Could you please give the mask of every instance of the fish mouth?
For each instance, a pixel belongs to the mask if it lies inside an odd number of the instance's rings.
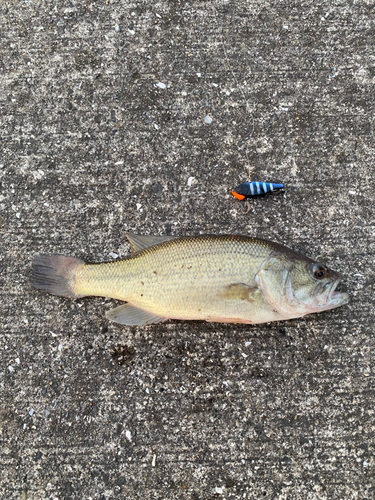
[[[341,280],[340,275],[332,284],[328,284],[328,292],[326,297],[325,304],[322,305],[322,309],[325,310],[336,308],[348,303],[350,299],[349,295],[345,292],[339,292],[335,290],[339,284]]]

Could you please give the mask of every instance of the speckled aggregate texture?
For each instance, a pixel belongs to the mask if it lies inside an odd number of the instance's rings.
[[[0,291],[0,499],[152,500],[280,499],[374,499],[374,343],[374,82],[374,1],[368,0],[163,2],[114,0],[89,1],[0,1]],[[174,321],[144,328],[126,327],[107,322],[103,313],[119,303],[101,298],[72,300],[39,293],[29,288],[30,262],[36,253],[59,253],[95,262],[128,255],[125,230],[142,234],[177,235],[240,233],[275,240],[322,261],[344,275],[342,288],[349,291],[353,301],[346,307],[298,320],[254,326]],[[249,180],[285,183],[285,193],[239,202],[229,192],[234,186]]]

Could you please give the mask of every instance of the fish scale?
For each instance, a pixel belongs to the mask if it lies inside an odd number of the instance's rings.
[[[256,243],[250,238],[216,237],[202,237],[198,238],[172,240],[144,250],[132,257],[115,262],[103,264],[85,265],[77,272],[74,287],[75,294],[107,296],[121,300],[125,300],[138,307],[166,317],[204,319],[209,316],[218,316],[223,307],[223,300],[216,293],[221,289],[232,284],[245,282],[253,287],[256,274],[262,262],[272,250],[269,245]],[[226,315],[230,312],[226,306]]]

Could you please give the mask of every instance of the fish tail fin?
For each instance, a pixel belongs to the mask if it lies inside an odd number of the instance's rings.
[[[31,286],[34,288],[44,292],[59,296],[63,296],[73,298],[83,297],[84,295],[75,293],[75,278],[77,269],[85,264],[83,261],[72,257],[68,257],[57,255],[47,255],[44,254],[34,257],[32,264],[32,269]]]

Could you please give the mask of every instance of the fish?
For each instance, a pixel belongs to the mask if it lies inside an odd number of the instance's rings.
[[[232,191],[233,196],[240,200],[243,200],[250,197],[262,195],[273,192],[274,191],[278,191],[284,189],[284,185],[282,184],[259,182],[252,181],[254,182],[246,182],[239,185]]]
[[[157,236],[143,236],[126,233],[132,249],[132,254],[122,260],[90,264],[76,258],[57,255],[38,255],[33,259],[31,285],[35,289],[52,294],[76,299],[88,296],[103,296],[126,302],[106,313],[108,319],[123,325],[138,326],[160,323],[169,319],[178,320],[202,320],[210,322],[255,324],[292,319],[336,308],[348,303],[350,298],[347,293],[335,291],[341,279],[338,273],[317,262],[278,243],[242,235],[204,235],[185,237]]]

